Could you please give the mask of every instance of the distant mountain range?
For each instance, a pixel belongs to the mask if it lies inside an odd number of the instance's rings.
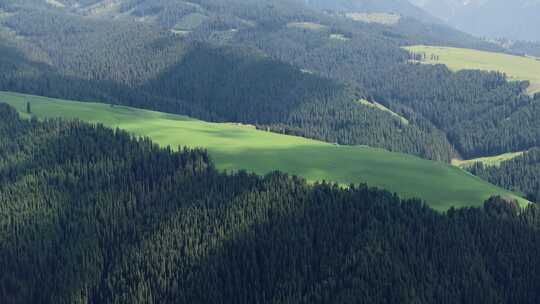
[[[436,17],[459,29],[478,36],[493,38],[507,38],[515,40],[540,40],[540,0],[514,0],[510,1],[506,0],[409,0],[414,4]]]
[[[315,8],[327,10],[352,12],[373,13],[393,13],[408,17],[414,18],[421,21],[433,23],[439,23],[439,20],[427,13],[422,9],[412,4],[407,0],[302,0],[308,5]]]

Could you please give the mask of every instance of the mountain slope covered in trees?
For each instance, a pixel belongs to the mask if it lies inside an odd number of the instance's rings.
[[[354,88],[301,70],[251,49],[228,45],[214,46],[181,38],[148,24],[129,21],[114,21],[87,19],[52,11],[38,11],[24,7],[13,16],[4,19],[6,41],[14,41],[5,48],[12,48],[14,53],[25,49],[29,55],[18,60],[6,62],[6,71],[0,84],[3,88],[51,96],[83,100],[101,100],[193,116],[211,121],[234,121],[260,125],[261,127],[346,144],[366,144],[447,161],[453,153],[443,134],[428,125],[401,125],[390,115],[379,113],[356,102],[362,95]],[[397,138],[405,138],[406,145],[395,145]],[[373,137],[377,130],[384,130],[385,136]],[[428,145],[435,140],[439,145]]]
[[[0,269],[0,297],[4,303],[178,303],[388,303],[392,302],[453,303],[458,299],[464,303],[493,302],[536,303],[539,295],[540,269],[540,214],[534,205],[519,213],[511,203],[493,198],[481,209],[450,210],[446,215],[435,212],[416,201],[403,201],[387,192],[356,186],[344,189],[328,184],[307,185],[304,181],[278,173],[260,177],[240,172],[233,174],[218,173],[204,151],[160,149],[148,140],[136,140],[121,132],[75,122],[21,120],[13,109],[0,104]]]
[[[540,202],[540,149],[534,149],[524,153],[524,154],[503,162],[496,166],[492,166],[479,163],[471,165],[467,168],[470,172],[486,180],[505,188],[524,193],[531,201]]]
[[[439,66],[431,67],[408,64],[409,54],[399,47],[405,45],[423,43],[496,49],[496,46],[437,25],[430,25],[405,18],[396,26],[386,26],[355,21],[337,14],[318,12],[297,1],[288,0],[276,1],[199,0],[191,2],[162,0],[158,1],[60,1],[61,7],[33,0],[3,2],[0,17],[0,43],[16,60],[6,60],[2,66],[0,89],[78,100],[98,100],[187,115],[218,122],[231,121],[253,124],[265,129],[350,145],[364,144],[449,162],[454,157],[469,158],[527,149],[539,144],[531,129],[539,120],[532,98],[522,96],[523,84],[508,84],[502,75],[474,72],[455,74]],[[374,111],[359,103],[361,99],[379,103],[408,120],[410,124],[402,124],[387,112],[371,115]],[[515,130],[524,128],[528,131],[517,141]],[[469,118],[479,114],[482,118],[472,123]],[[385,136],[369,136],[383,131]],[[471,106],[472,112],[462,110]]]
[[[418,199],[404,199],[387,191],[354,184],[346,187],[325,182],[308,183],[305,179],[274,171],[262,177],[242,170],[218,171],[208,153],[199,149],[161,147],[148,138],[136,138],[122,130],[70,120],[40,120],[32,114],[41,109],[32,103],[24,104],[27,119],[21,119],[16,110],[0,102],[0,302],[5,303],[451,303],[537,303],[540,295],[540,211],[537,204],[522,206],[508,198],[492,197],[481,207],[435,211]],[[136,111],[126,105],[187,115],[212,121],[252,124],[264,130],[321,139],[335,144],[321,144],[336,150],[343,145],[367,144],[444,161],[526,150],[539,145],[540,97],[525,94],[527,82],[509,82],[502,73],[475,71],[452,72],[446,66],[417,64],[403,46],[427,44],[501,51],[500,47],[439,24],[418,21],[404,13],[395,24],[369,23],[348,13],[373,12],[374,8],[351,6],[352,1],[329,2],[334,8],[298,0],[0,0],[0,89],[87,101],[105,101],[110,112]],[[533,150],[495,167],[473,166],[472,173],[538,200],[538,150]],[[358,0],[356,4],[406,4],[401,0]],[[267,149],[264,162],[279,156],[280,151]],[[169,121],[183,117],[163,113]],[[344,166],[355,162],[342,156]],[[298,157],[306,157],[297,146]]]

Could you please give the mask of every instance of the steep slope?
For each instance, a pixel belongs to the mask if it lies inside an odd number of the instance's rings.
[[[57,7],[40,1],[41,9],[30,5],[28,0],[7,7],[9,13],[0,18],[0,27],[10,43],[29,62],[47,66],[46,73],[37,68],[31,73],[6,73],[0,85],[2,89],[87,101],[98,100],[187,115],[216,122],[233,121],[257,125],[261,128],[347,145],[364,144],[448,162],[455,157],[470,158],[528,149],[535,140],[529,133],[519,142],[514,141],[515,128],[508,132],[503,122],[511,113],[519,113],[524,125],[533,125],[535,117],[520,108],[533,102],[523,96],[521,84],[507,84],[503,77],[484,73],[452,73],[441,68],[408,64],[409,54],[401,46],[416,43],[426,43],[494,47],[477,39],[467,40],[458,32],[404,18],[395,27],[359,22],[338,14],[318,12],[300,2],[274,1],[201,0],[194,3],[163,0],[156,1],[72,2]],[[459,105],[473,105],[479,96],[494,96],[483,100],[477,111],[488,110],[477,123],[471,124]],[[357,102],[362,99],[384,106],[391,111],[385,113]],[[504,100],[512,100],[510,108],[497,107]],[[400,123],[391,112],[407,120],[408,124]],[[470,128],[475,138],[466,133]],[[464,82],[466,90],[458,87]]]
[[[136,22],[129,19],[113,20],[106,18],[84,18],[52,10],[37,10],[23,6],[2,21],[6,32],[13,33],[11,38],[20,49],[27,48],[34,51],[27,61],[42,62],[55,72],[26,74],[33,81],[8,76],[0,85],[4,89],[23,91],[51,96],[87,100],[104,100],[175,113],[180,113],[212,121],[234,121],[259,125],[265,128],[345,144],[365,144],[442,160],[449,160],[454,152],[444,135],[428,125],[401,125],[392,117],[355,103],[363,94],[355,89],[271,58],[243,43],[221,44],[217,47],[209,45],[213,39],[206,39],[201,43],[189,38],[182,38],[152,23]],[[215,37],[215,30],[206,31],[204,26],[193,35],[208,35]],[[253,6],[253,14],[264,9]],[[58,79],[51,79],[56,74],[65,76]],[[274,17],[273,22],[284,22]]]
[[[75,122],[20,120],[15,111],[0,104],[0,279],[0,297],[3,303],[239,303],[385,303],[408,302],[454,303],[457,298],[466,303],[537,303],[540,287],[540,220],[537,206],[518,212],[517,206],[492,198],[483,208],[458,210],[441,215],[415,201],[403,201],[390,193],[357,186],[344,189],[326,184],[312,185],[276,172],[263,178],[244,173],[224,174],[216,171],[203,151],[161,149],[148,140],[134,140],[125,133]]]

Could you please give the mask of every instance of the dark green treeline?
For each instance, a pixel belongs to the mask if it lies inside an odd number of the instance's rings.
[[[524,193],[530,201],[540,202],[540,149],[536,148],[526,152],[522,155],[513,159],[503,162],[498,166],[483,165],[482,163],[477,163],[467,168],[470,172],[492,183],[507,189]]]

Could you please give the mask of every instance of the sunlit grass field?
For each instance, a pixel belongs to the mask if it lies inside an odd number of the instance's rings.
[[[347,185],[353,183],[362,183],[386,189],[406,198],[417,197],[423,199],[434,209],[443,211],[451,207],[478,206],[492,195],[500,195],[510,198],[517,198],[515,194],[497,187],[469,174],[461,169],[447,164],[425,160],[405,154],[389,152],[381,149],[359,146],[340,146],[299,137],[289,136],[257,130],[253,127],[224,123],[209,123],[183,116],[99,103],[86,103],[4,92],[0,92],[0,102],[5,102],[15,107],[23,116],[27,116],[26,107],[30,102],[32,115],[41,118],[52,118],[79,119],[87,122],[104,124],[106,126],[124,129],[136,135],[149,137],[158,144],[175,148],[181,146],[206,148],[220,170],[236,170],[243,169],[260,174],[264,174],[277,170],[301,176],[312,182],[325,180]],[[527,201],[520,199],[523,204]]]
[[[473,69],[489,71],[499,71],[504,73],[508,76],[509,80],[527,80],[531,82],[527,93],[532,94],[540,92],[540,60],[529,57],[517,56],[500,53],[480,51],[469,49],[418,45],[404,48],[411,52],[420,54],[422,53],[426,54],[425,63],[434,64],[446,64],[450,69],[455,71],[467,69]],[[432,60],[431,54],[438,56],[438,60]]]
[[[507,153],[499,155],[487,157],[478,158],[467,160],[453,160],[452,163],[454,165],[463,168],[470,166],[478,162],[482,163],[489,166],[499,166],[503,162],[515,158],[524,154],[524,152],[510,152],[512,153]]]

